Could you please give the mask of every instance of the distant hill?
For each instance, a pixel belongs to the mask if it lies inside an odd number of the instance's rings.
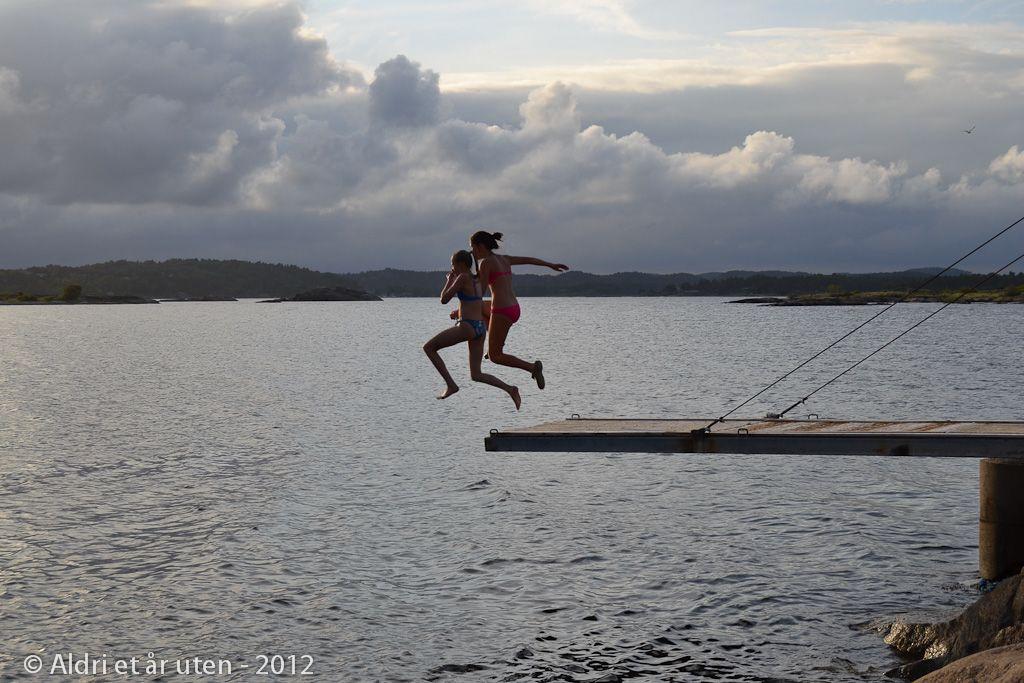
[[[661,274],[626,272],[603,275],[572,271],[557,275],[540,275],[517,269],[515,284],[517,295],[528,296],[779,296],[828,292],[887,291],[915,288],[931,275],[941,272],[942,268],[922,268],[896,272],[856,274],[846,273],[824,274],[778,271],[732,271],[695,274],[689,273]],[[362,289],[385,297],[438,296],[446,273],[387,269],[346,275]],[[934,291],[953,290],[970,286],[978,279],[978,275],[963,271],[952,271],[928,289]],[[984,288],[994,290],[1024,283],[1024,276],[1015,274],[996,277]]]
[[[678,294],[680,289],[693,294],[702,282],[739,281],[752,277],[793,277],[807,274],[781,271],[729,271],[725,272],[660,274],[629,272],[601,275],[578,271],[571,271],[558,275],[546,275],[522,269],[516,272],[515,288],[517,293],[526,296],[631,296],[661,294],[667,288],[675,287],[671,294]],[[439,293],[445,277],[445,271],[419,271],[384,269],[345,275],[363,289],[387,297],[434,296]]]
[[[322,272],[291,265],[233,260],[193,259],[173,259],[165,261],[115,261],[76,267],[52,265],[20,269],[0,270],[0,293],[59,294],[67,284],[80,284],[84,296],[119,296],[130,295],[154,298],[257,298],[288,297],[307,290],[341,287],[361,290],[385,297],[437,297],[443,284],[446,272],[387,269],[345,274]],[[818,274],[802,272],[737,270],[721,272],[660,274],[625,272],[603,275],[572,271],[558,275],[535,274],[526,269],[517,269],[515,286],[521,296],[780,296],[828,292],[837,293],[907,290],[941,269],[918,268],[899,272],[855,274],[848,273]],[[970,286],[978,275],[955,270],[930,287],[933,291],[954,290]],[[1024,284],[1024,274],[1010,274],[995,278],[984,287],[993,290]]]
[[[340,274],[320,272],[292,265],[234,260],[190,259],[173,259],[165,261],[113,261],[77,267],[51,265],[21,269],[0,270],[0,292],[42,294],[60,293],[67,284],[79,284],[86,295],[133,295],[154,298],[232,298],[289,296],[301,291],[324,287],[341,287],[358,288],[351,280]]]
[[[910,269],[902,272],[919,274],[927,276],[935,275],[946,270],[942,267],[923,267]],[[971,271],[967,271],[956,268],[952,268],[944,275],[948,277],[966,275],[972,275]]]

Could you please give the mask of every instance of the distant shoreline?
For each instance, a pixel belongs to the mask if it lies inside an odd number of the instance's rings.
[[[885,292],[820,293],[781,297],[756,297],[734,300],[727,303],[787,307],[842,306],[889,305],[897,302],[916,303],[952,303],[963,304],[980,303],[1019,304],[1024,303],[1024,292],[1020,286],[996,291],[987,290],[964,293],[957,291],[948,291],[919,293],[906,298],[906,293],[893,291]]]
[[[83,296],[105,298],[129,296],[158,300],[292,299],[302,292],[340,288],[388,298],[437,297],[444,282],[446,270],[424,271],[384,269],[351,273],[322,272],[287,264],[213,259],[173,259],[165,261],[116,261],[73,267],[54,265],[0,271],[0,299],[63,299],[62,290],[77,285]],[[919,287],[923,281],[942,272],[942,268],[918,268],[893,272],[863,273],[821,273],[741,270],[697,273],[657,273],[627,272],[596,274],[575,270],[550,276],[516,267],[514,288],[521,297],[772,297],[831,296],[843,299],[830,305],[861,305],[860,293],[903,293]],[[961,270],[952,270],[933,281],[922,295],[939,297],[973,286],[979,275]],[[1024,287],[1024,273],[1013,272],[991,278],[985,292],[1005,292],[1015,287]]]
[[[81,296],[80,298],[68,300],[57,297],[33,295],[21,298],[0,298],[0,306],[32,306],[36,305],[49,306],[113,305],[160,304],[158,300],[130,295],[118,296]]]

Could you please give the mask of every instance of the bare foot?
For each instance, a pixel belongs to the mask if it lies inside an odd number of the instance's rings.
[[[542,390],[545,388],[545,379],[543,375],[543,366],[541,360],[536,360],[534,363],[534,369],[531,375],[536,381],[538,388]]]
[[[451,396],[459,391],[459,386],[449,386],[444,392],[436,397],[437,399],[442,400],[447,398]]]
[[[521,408],[522,400],[518,387],[513,386],[509,391],[509,395],[513,400],[515,404],[517,411]]]

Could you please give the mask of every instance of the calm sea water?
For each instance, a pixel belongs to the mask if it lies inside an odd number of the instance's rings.
[[[545,361],[549,387],[540,393],[525,373],[490,366],[522,387],[526,404],[518,415],[500,391],[468,382],[464,346],[445,355],[464,389],[446,402],[432,398],[443,387],[419,347],[447,324],[446,309],[432,301],[259,305],[250,302],[0,309],[0,625],[0,678],[20,679],[25,655],[65,652],[126,657],[231,659],[236,671],[220,680],[249,680],[262,655],[311,656],[316,678],[331,681],[613,681],[628,678],[657,681],[873,681],[897,662],[866,623],[906,614],[938,615],[972,601],[976,566],[977,462],[970,460],[684,455],[491,454],[482,450],[486,431],[568,416],[714,416],[877,309],[865,308],[770,308],[729,305],[718,299],[538,299],[524,301],[524,317],[511,336],[509,351]],[[844,418],[1021,418],[1023,308],[972,304],[949,309],[800,410]],[[756,416],[783,407],[815,382],[933,306],[905,305],[896,315],[742,413]]]

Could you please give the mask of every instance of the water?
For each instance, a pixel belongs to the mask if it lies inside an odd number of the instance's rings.
[[[333,681],[610,681],[625,678],[658,681],[872,681],[897,662],[866,623],[905,614],[940,615],[975,598],[968,585],[976,577],[977,463],[973,460],[484,453],[486,430],[569,416],[714,416],[877,309],[732,307],[717,299],[546,299],[524,301],[524,321],[514,329],[508,350],[544,359],[549,385],[540,393],[525,373],[494,369],[524,388],[522,413],[498,390],[466,381],[460,394],[442,403],[432,397],[442,386],[419,347],[447,322],[445,309],[432,301],[259,305],[252,302],[0,309],[0,559],[2,563],[0,677],[18,680],[26,654],[67,652],[162,658],[225,657],[237,666],[220,680],[246,680],[262,655],[310,655],[317,679]],[[799,410],[848,418],[1020,418],[1022,309],[1012,305],[954,306]],[[752,416],[783,407],[814,383],[934,306],[902,306],[890,321],[742,412]],[[445,353],[457,379],[468,376],[462,347]]]

